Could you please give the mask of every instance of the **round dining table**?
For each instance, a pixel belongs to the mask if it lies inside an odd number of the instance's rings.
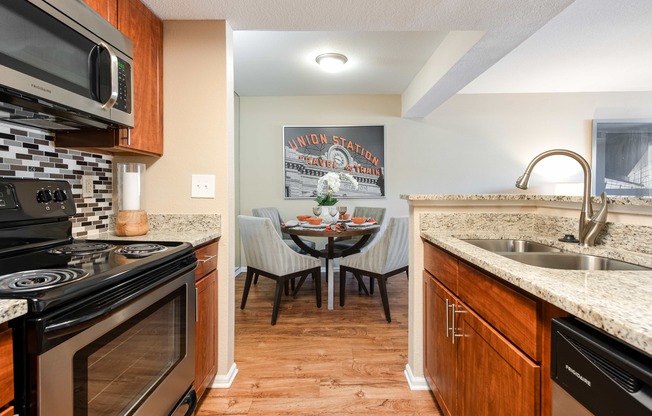
[[[282,232],[288,234],[299,247],[311,256],[325,258],[328,287],[328,309],[333,310],[333,290],[334,292],[333,261],[335,258],[344,257],[353,254],[358,253],[373,234],[377,233],[381,229],[380,225],[375,225],[353,226],[349,225],[345,230],[340,230],[323,228],[319,228],[308,226],[282,227]],[[334,246],[334,239],[337,237],[353,237],[360,236],[362,237],[352,246],[343,250],[337,250]],[[325,248],[320,250],[310,247],[303,242],[300,237],[323,237],[328,239]]]

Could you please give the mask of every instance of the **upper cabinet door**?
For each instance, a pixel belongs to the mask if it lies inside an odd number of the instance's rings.
[[[85,0],[83,1],[96,11],[114,26],[117,27],[117,17],[118,9],[117,0]]]
[[[145,152],[157,155],[163,155],[163,26],[161,21],[142,3],[138,0],[120,0],[118,7],[118,29],[134,42],[134,109],[135,125],[131,132],[128,142],[124,137],[120,137],[119,147]]]

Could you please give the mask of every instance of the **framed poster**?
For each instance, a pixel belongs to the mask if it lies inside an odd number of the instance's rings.
[[[593,185],[595,194],[605,193],[610,196],[624,196],[647,197],[652,196],[652,120],[594,120],[592,133],[593,149],[593,161],[592,165]]]
[[[358,189],[348,182],[343,181],[340,190],[334,196],[339,199],[348,198],[383,198],[385,194],[385,126],[283,126],[284,165],[284,186],[285,198],[315,198],[317,194],[317,181],[329,172],[350,173],[358,183]]]

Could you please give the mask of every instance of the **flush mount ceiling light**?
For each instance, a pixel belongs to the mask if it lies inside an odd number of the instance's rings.
[[[347,57],[341,54],[335,53],[324,53],[326,54],[321,54],[316,57],[315,60],[320,66],[323,69],[328,72],[336,72],[343,69],[344,64],[348,61]]]

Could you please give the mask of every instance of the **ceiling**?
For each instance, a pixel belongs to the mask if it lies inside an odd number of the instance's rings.
[[[226,19],[234,31],[233,40],[235,89],[240,96],[291,96],[312,95],[401,94],[403,117],[424,117],[456,93],[596,92],[601,91],[652,91],[652,54],[648,53],[652,40],[652,1],[646,0],[379,0],[143,0],[161,19]],[[349,59],[343,72],[335,74],[322,72],[314,61],[315,55],[327,52],[344,53]]]

